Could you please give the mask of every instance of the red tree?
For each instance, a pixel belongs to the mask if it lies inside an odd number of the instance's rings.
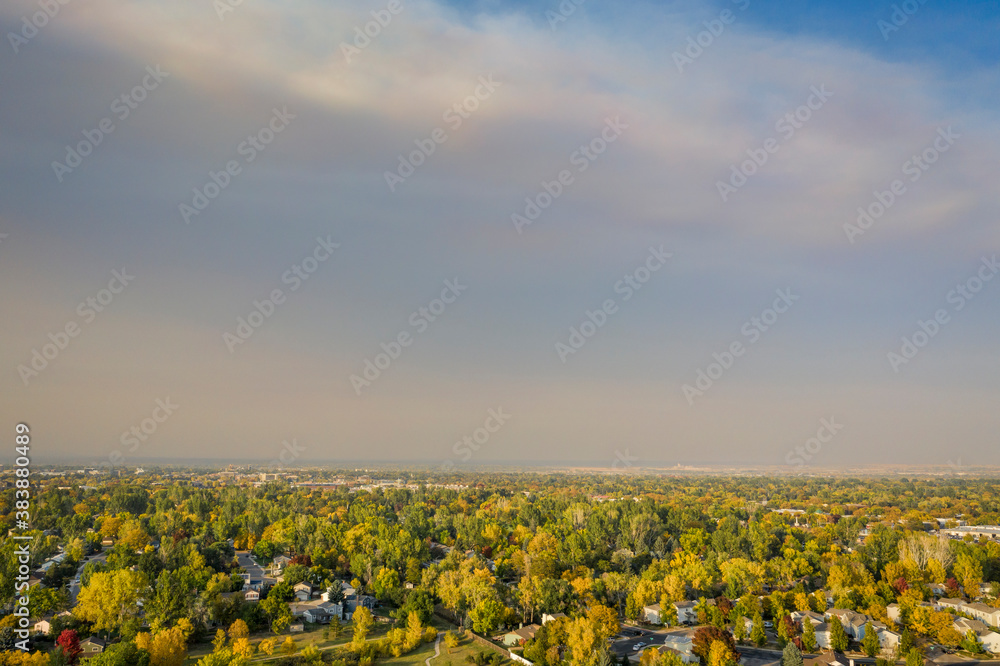
[[[60,634],[56,641],[57,646],[61,647],[68,660],[68,664],[76,664],[80,655],[83,651],[80,645],[79,639],[76,631],[71,629],[65,629]]]

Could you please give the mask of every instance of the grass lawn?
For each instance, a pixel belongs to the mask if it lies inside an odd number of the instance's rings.
[[[299,651],[313,642],[319,649],[324,649],[345,644],[351,641],[354,627],[348,623],[342,625],[340,636],[335,639],[324,640],[322,635],[327,626],[306,624],[304,632],[291,634],[287,632],[277,636],[269,632],[262,632],[249,636],[255,647],[268,638],[275,640],[275,649],[271,659],[267,659],[259,652],[255,654],[253,660],[262,663],[284,656],[281,652],[281,645],[290,635]],[[194,664],[200,659],[214,651],[211,642],[205,642],[191,647],[185,664]],[[383,623],[379,622],[374,625],[368,636],[368,640],[376,639],[384,636],[391,627],[391,623]]]
[[[435,659],[430,660],[431,666],[467,666],[466,656],[471,655],[473,656],[480,652],[496,653],[488,647],[475,643],[468,635],[460,641],[458,646],[449,654],[442,637],[440,648],[440,655]],[[395,666],[424,666],[426,658],[434,656],[434,642],[423,645],[415,651],[397,658],[379,659],[375,664],[391,664]],[[504,657],[501,664],[512,664],[512,661]]]
[[[293,634],[285,633],[276,637],[268,631],[250,635],[251,642],[256,646],[262,641],[272,637],[276,643],[275,650],[271,658],[259,653],[254,655],[253,662],[261,664],[271,663],[284,656],[279,648],[286,638],[291,635],[299,651],[312,643],[322,650],[347,644],[351,641],[353,629],[350,624],[343,624],[340,635],[337,639],[323,640],[324,625],[306,625],[305,632]],[[450,655],[443,642],[443,633],[455,627],[434,615],[430,624],[438,629],[442,638],[439,657],[431,660],[431,666],[467,666],[466,656],[474,656],[480,652],[496,653],[489,648],[474,642],[467,634]],[[424,666],[426,659],[435,655],[434,641],[422,645],[411,653],[395,658],[391,657],[377,659],[376,664],[391,664],[395,666]],[[190,665],[196,664],[199,659],[212,652],[213,645],[209,642],[193,646],[190,650],[185,664]],[[368,640],[378,639],[386,634],[393,625],[379,622],[375,624],[368,636]],[[503,658],[501,664],[506,665],[512,664],[511,659]]]

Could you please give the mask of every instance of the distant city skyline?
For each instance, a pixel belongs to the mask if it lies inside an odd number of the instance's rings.
[[[120,466],[159,459],[419,462],[445,470],[509,461],[626,468],[669,464],[760,465],[798,471],[907,463],[957,469],[1000,466],[997,445],[1000,206],[996,158],[1000,151],[1000,13],[995,4],[726,2],[373,2],[132,3],[110,0],[63,4],[43,21],[37,1],[15,0],[0,7],[4,93],[0,101],[0,304],[4,312],[0,413],[6,426],[30,422],[39,462],[92,458]]]

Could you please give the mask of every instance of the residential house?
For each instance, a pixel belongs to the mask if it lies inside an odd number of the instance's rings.
[[[553,613],[555,614],[544,613],[542,616],[542,624],[544,625],[551,621],[567,617],[564,613]]]
[[[978,635],[985,649],[992,653],[996,654],[1000,653],[1000,633],[992,631],[988,631]]]
[[[344,601],[344,616],[346,620],[350,620],[358,607],[362,606],[367,608],[371,611],[373,611],[375,607],[375,598],[367,595],[354,596],[351,598]]]
[[[858,641],[862,640],[864,636],[864,629],[865,625],[870,619],[868,616],[848,609],[831,609],[826,612],[825,618],[837,617],[840,621],[847,635],[852,639]]]
[[[677,612],[678,622],[685,624],[693,624],[697,623],[697,614],[695,611],[696,601],[683,601],[681,602],[674,602],[674,606]]]
[[[299,601],[308,601],[312,595],[312,586],[305,582],[299,582],[293,588],[294,594]]]
[[[900,621],[901,613],[900,606],[896,603],[891,603],[886,607],[886,611],[889,618],[893,621],[898,623]]]
[[[670,650],[677,654],[685,664],[695,663],[699,662],[699,657],[692,652],[693,643],[691,636],[680,634],[669,634],[664,637],[663,645],[665,649]]]
[[[932,594],[936,597],[940,597],[944,596],[947,592],[946,586],[942,583],[930,583],[928,586]]]
[[[51,615],[48,615],[35,622],[32,628],[35,633],[42,634],[48,634],[51,629],[51,620],[53,619]]]
[[[661,617],[661,607],[659,603],[655,604],[644,606],[642,610],[642,619],[646,622],[653,624],[662,624]],[[545,624],[545,615],[543,615],[543,624]]]
[[[324,608],[320,606],[316,606],[305,610],[302,615],[306,621],[316,624],[329,624],[332,615]]]
[[[523,645],[528,640],[532,639],[540,628],[539,624],[531,624],[504,634],[502,638],[504,645],[510,647]]]
[[[961,617],[959,617],[954,620],[953,627],[964,637],[970,630],[978,634],[976,635],[990,631],[990,628],[984,623],[978,620]]]
[[[258,602],[260,599],[260,592],[252,589],[248,590],[244,593],[244,600],[248,602]]]
[[[958,611],[963,604],[963,600],[955,598],[941,598],[937,600],[935,607],[938,610],[947,610]]]
[[[101,653],[105,650],[106,642],[102,639],[96,636],[92,636],[79,643],[82,650],[81,656],[89,656]]]
[[[1000,626],[1000,609],[994,608],[980,602],[973,603],[965,603],[958,609],[980,620],[991,626],[995,627]]]
[[[844,654],[836,652],[825,653],[809,659],[804,659],[804,666],[854,666],[854,660],[847,658]]]
[[[891,650],[899,645],[901,641],[901,633],[890,630],[883,625],[875,628],[879,638],[879,642],[883,649]]]
[[[814,630],[817,644],[820,648],[827,649],[831,649],[831,636],[830,625],[824,622],[814,627]]]
[[[807,619],[815,626],[824,623],[825,619],[822,614],[811,611],[795,611],[790,614],[793,621],[801,623]]]

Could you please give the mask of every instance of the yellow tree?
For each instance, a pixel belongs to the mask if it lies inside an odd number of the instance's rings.
[[[249,659],[254,655],[254,647],[248,637],[241,637],[233,641],[232,650],[233,654],[244,658]]]
[[[589,657],[593,655],[598,645],[593,623],[584,618],[576,618],[569,623],[568,628],[567,645],[570,649],[572,654],[572,664],[586,664]]]
[[[275,640],[270,638],[262,641],[258,644],[258,650],[265,655],[270,656],[273,654],[275,647]]]
[[[186,637],[182,628],[176,626],[171,629],[163,630],[154,635],[149,645],[150,659],[150,666],[182,666],[187,657]]]
[[[412,649],[420,645],[423,635],[423,628],[418,615],[416,612],[411,611],[408,616],[405,644],[408,649]]]
[[[457,647],[459,642],[457,637],[451,630],[445,633],[443,641],[447,650],[450,655],[452,650]]]
[[[74,613],[78,618],[92,624],[95,631],[113,631],[137,617],[140,609],[140,603],[146,596],[147,584],[145,574],[125,569],[93,574],[88,584],[80,591]]]
[[[249,630],[247,624],[241,619],[237,619],[230,625],[228,634],[230,639],[234,641],[241,639],[249,638]]]
[[[289,656],[295,653],[297,648],[294,641],[291,636],[288,636],[282,644],[281,651],[282,649],[282,653]]]
[[[363,647],[368,634],[374,623],[373,617],[370,611],[364,606],[359,606],[352,616],[352,620],[354,625],[353,644],[355,649],[359,650]]]

